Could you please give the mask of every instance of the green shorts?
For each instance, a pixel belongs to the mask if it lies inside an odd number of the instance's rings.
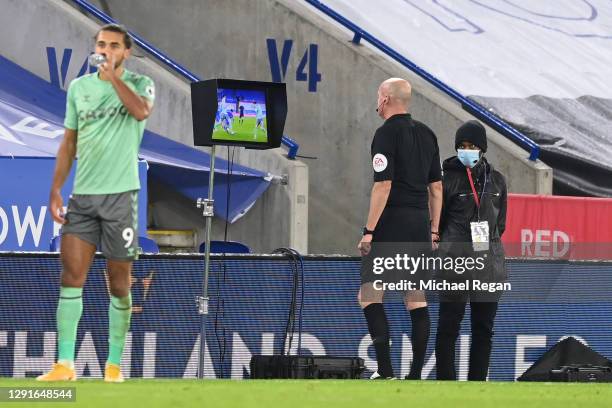
[[[72,195],[69,200],[66,216],[67,223],[62,226],[61,234],[73,234],[84,240],[97,246],[107,259],[122,260],[134,260],[138,258],[139,249],[138,236],[138,191],[129,191],[124,193],[92,195]]]

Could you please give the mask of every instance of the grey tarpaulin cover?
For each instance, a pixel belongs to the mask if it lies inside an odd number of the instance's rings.
[[[559,194],[612,196],[612,2],[604,0],[559,0],[551,1],[511,0],[386,0],[382,2],[366,0],[323,0],[322,2],[443,82],[476,101],[541,145],[542,151],[540,158],[554,169],[554,193]]]

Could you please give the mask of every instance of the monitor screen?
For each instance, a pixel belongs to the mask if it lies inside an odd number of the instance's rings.
[[[250,149],[265,149],[278,148],[281,144],[287,112],[286,84],[282,83],[226,79],[211,79],[203,81],[196,81],[191,83],[191,93],[193,128],[194,146],[212,146],[216,145],[235,146],[241,146]]]
[[[212,135],[212,141],[246,142],[268,144],[266,97],[266,92],[262,90],[230,89],[225,88],[217,88],[217,110]]]

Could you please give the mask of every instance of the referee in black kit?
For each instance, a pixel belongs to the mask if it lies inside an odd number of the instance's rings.
[[[375,133],[371,148],[372,164],[374,172],[374,179],[367,222],[358,247],[363,257],[371,251],[371,243],[431,243],[436,246],[438,239],[438,227],[442,201],[441,170],[437,140],[432,130],[422,123],[412,119],[408,111],[411,98],[411,85],[404,79],[392,78],[383,82],[378,90],[377,113],[386,121]],[[376,353],[378,369],[370,379],[394,378],[390,357],[389,327],[383,304],[384,291],[375,289],[373,283],[376,278],[370,268],[362,268],[362,282],[358,297],[359,302],[364,312]],[[425,296],[422,291],[406,292],[404,302],[410,313],[412,324],[411,336],[413,359],[407,379],[420,379],[430,331],[430,321]]]

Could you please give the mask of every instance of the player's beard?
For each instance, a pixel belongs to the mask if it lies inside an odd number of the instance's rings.
[[[121,67],[123,63],[125,58],[124,57],[120,57],[120,59],[115,61],[114,71],[115,70],[116,70],[120,67]]]

